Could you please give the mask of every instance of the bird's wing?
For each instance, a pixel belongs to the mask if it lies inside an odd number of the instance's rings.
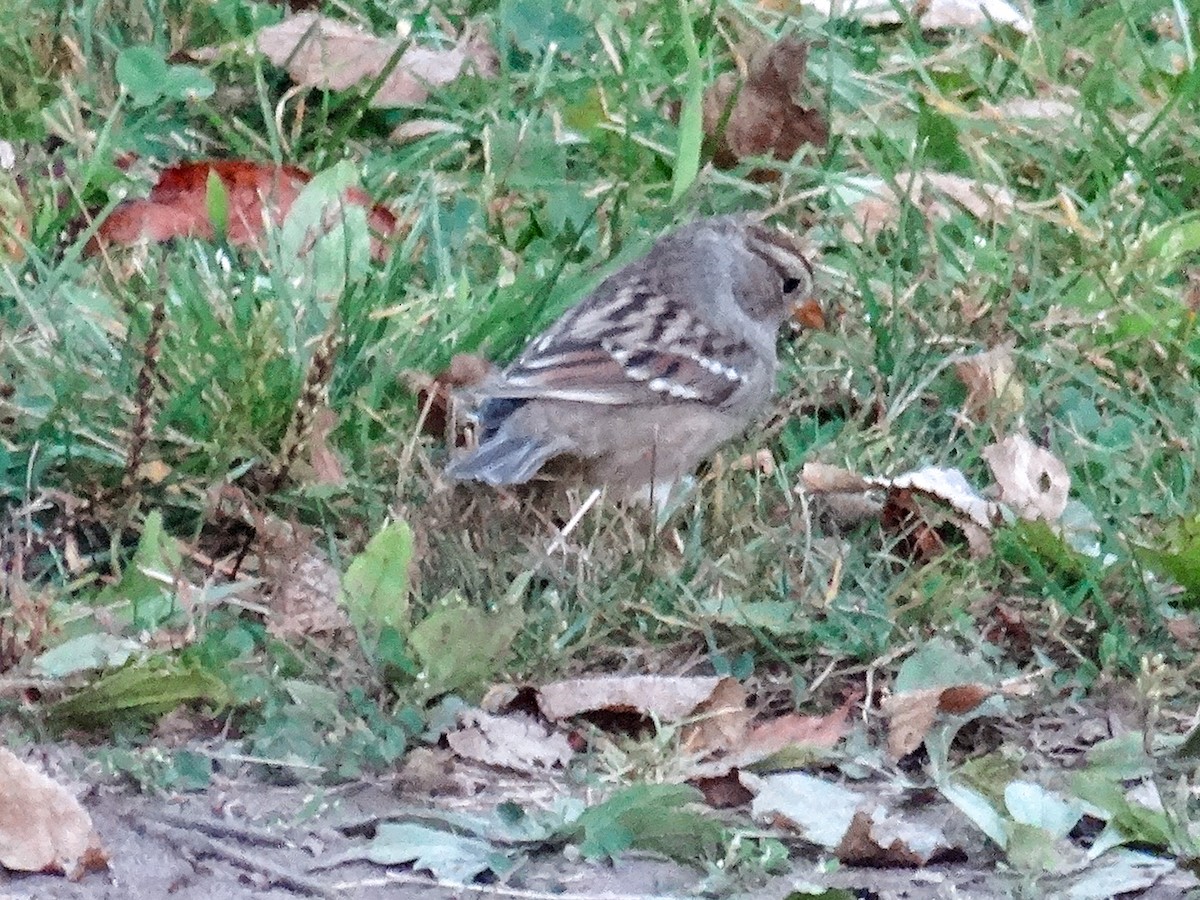
[[[557,399],[608,405],[631,405],[669,401],[697,401],[719,406],[739,389],[755,357],[748,342],[723,335],[678,303],[670,303],[664,294],[635,279],[590,297],[534,341],[486,392],[496,398]]]

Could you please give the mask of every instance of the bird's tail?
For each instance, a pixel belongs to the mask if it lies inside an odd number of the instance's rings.
[[[526,436],[507,436],[499,432],[486,440],[474,450],[451,461],[444,472],[448,477],[457,480],[475,480],[494,485],[522,484],[532,479],[549,459],[571,449],[571,444],[563,439],[542,440]]]

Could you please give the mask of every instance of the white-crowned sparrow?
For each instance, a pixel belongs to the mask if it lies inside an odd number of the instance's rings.
[[[449,463],[447,476],[501,485],[526,483],[555,457],[570,457],[582,467],[582,477],[633,495],[665,497],[672,482],[691,471],[718,446],[741,432],[772,395],[777,364],[776,333],[795,305],[811,296],[813,271],[793,236],[743,217],[726,216],[698,220],[659,239],[645,256],[610,276],[541,335],[532,340],[514,363],[476,388],[479,446]]]

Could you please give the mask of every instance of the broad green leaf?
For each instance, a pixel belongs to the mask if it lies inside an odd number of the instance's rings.
[[[167,76],[168,66],[162,54],[153,47],[142,46],[127,48],[119,54],[116,64],[116,73],[118,81],[128,92],[134,106],[148,106],[163,97],[163,83]]]
[[[565,834],[580,841],[580,852],[590,859],[613,858],[626,849],[634,848],[661,853],[680,862],[697,864],[711,858],[725,842],[724,830],[716,820],[698,810],[697,805],[703,802],[703,795],[696,789],[685,785],[641,784],[620,789],[602,804],[586,809]]]
[[[396,865],[410,863],[417,869],[430,871],[435,877],[464,885],[482,873],[499,865],[504,870],[504,856],[496,847],[485,841],[414,823],[385,822],[380,825],[365,852],[365,858],[379,865]]]
[[[49,719],[55,730],[73,727],[90,728],[109,725],[117,721],[160,716],[186,702],[205,701],[219,707],[226,705],[230,699],[228,690],[223,682],[205,670],[178,662],[159,658],[129,665],[103,677],[72,696],[54,705],[49,711]]]
[[[449,594],[441,599],[428,617],[414,627],[409,637],[409,645],[421,667],[419,679],[427,695],[432,696],[477,686],[495,674],[507,657],[511,643],[524,622],[524,614],[519,606],[507,605],[496,613],[489,613],[473,605],[457,594]]]
[[[921,646],[903,662],[897,675],[894,690],[898,693],[934,688],[942,688],[974,683],[990,684],[995,682],[996,676],[990,666],[979,656],[970,657],[960,652],[949,642],[943,639],[936,638]]]
[[[213,226],[214,233],[218,240],[224,240],[228,233],[230,211],[229,206],[229,196],[225,184],[215,169],[210,169],[206,180],[206,204],[208,216]]]
[[[96,598],[97,605],[113,605],[125,602],[130,603],[132,626],[140,630],[156,628],[176,610],[174,583],[181,561],[181,555],[173,539],[164,533],[161,511],[155,510],[146,516],[141,536],[134,554],[117,582],[103,589]]]
[[[1072,781],[1072,786],[1079,799],[1096,807],[1109,815],[1111,824],[1119,828],[1127,837],[1128,841],[1164,848],[1171,846],[1171,830],[1169,821],[1163,813],[1132,802],[1127,798],[1122,784],[1105,776],[1085,771],[1077,774]]]
[[[525,53],[540,54],[552,44],[565,53],[575,53],[583,49],[591,27],[585,20],[567,10],[561,0],[500,0],[498,15],[501,32]]]
[[[680,115],[672,189],[671,204],[677,203],[692,185],[699,171],[700,156],[703,139],[703,70],[686,0],[679,0],[680,35],[687,60],[687,87]]]
[[[331,300],[340,297],[348,287],[362,282],[370,270],[371,236],[368,224],[368,210],[361,204],[346,202],[346,189],[358,187],[358,176],[353,164],[345,160],[316,175],[306,184],[288,212],[278,234],[281,263],[285,279],[296,285],[306,287],[318,299]],[[313,336],[320,327],[312,327],[300,336],[302,342]],[[311,316],[307,319],[322,327],[319,316]]]
[[[1159,575],[1165,575],[1185,589],[1183,608],[1194,609],[1200,605],[1200,518],[1195,517],[1174,520],[1167,525],[1155,547],[1140,546],[1135,551],[1137,556],[1146,566]]]
[[[45,652],[34,660],[32,668],[35,675],[52,678],[60,678],[83,671],[115,668],[123,665],[134,655],[141,651],[142,646],[134,640],[105,633],[92,632],[72,638]]]
[[[407,630],[409,613],[409,570],[413,554],[413,537],[410,527],[404,521],[395,521],[380,530],[351,562],[342,581],[340,599],[355,626],[376,631],[389,626],[400,631]]]
[[[118,80],[127,91],[134,106],[148,106],[163,98],[182,101],[194,98],[207,98],[215,92],[215,83],[197,67],[186,65],[169,65],[158,49],[147,46],[129,48],[121,52],[116,62],[116,72]]]

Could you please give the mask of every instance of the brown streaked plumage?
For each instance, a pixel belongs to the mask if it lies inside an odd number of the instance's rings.
[[[659,239],[646,255],[611,276],[528,345],[515,362],[477,390],[480,446],[449,463],[449,477],[501,485],[528,482],[554,457],[569,456],[582,466],[584,478],[638,495],[650,487],[658,497],[721,444],[740,433],[770,398],[774,388],[777,332],[794,306],[813,292],[812,268],[794,237],[741,217],[727,216],[698,220]]]

